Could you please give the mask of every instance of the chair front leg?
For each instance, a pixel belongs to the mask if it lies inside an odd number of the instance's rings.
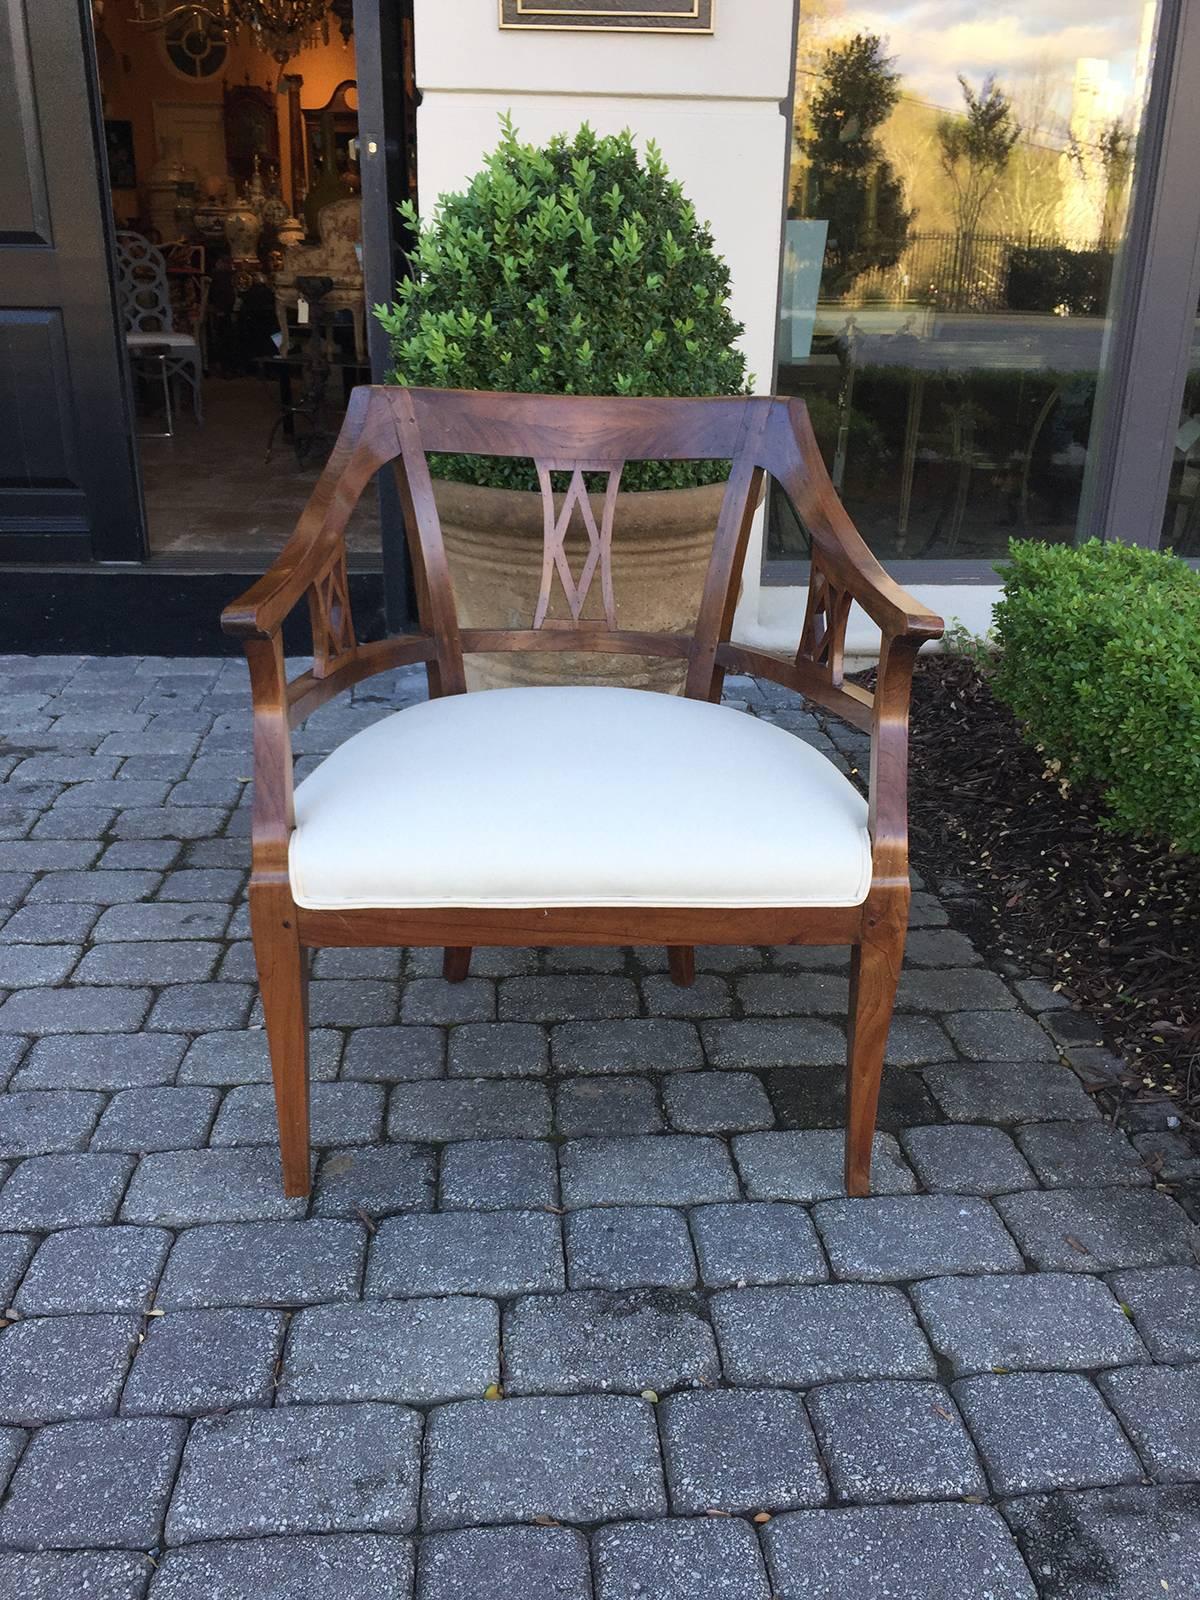
[[[870,1193],[872,1152],[881,1077],[903,957],[909,895],[903,891],[890,893],[885,911],[865,917],[863,940],[851,949],[847,1066],[847,1116],[845,1158],[845,1183],[847,1195],[863,1197]]]
[[[290,1197],[305,1197],[310,1191],[310,1129],[308,1008],[308,952],[299,942],[296,911],[289,888],[284,883],[252,883],[249,891],[251,931],[261,991],[277,1113],[285,1194]]]

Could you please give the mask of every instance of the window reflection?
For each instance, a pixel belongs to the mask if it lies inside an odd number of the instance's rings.
[[[801,6],[781,312],[779,390],[803,394],[835,481],[867,540],[884,557],[994,558],[1015,533],[1068,541],[1075,536],[1116,254],[1122,244],[1133,172],[1135,142],[1151,56],[1155,7],[1126,0],[1020,0],[1007,11],[982,15],[964,0],[929,0],[875,11],[825,1]],[[803,533],[783,507],[773,506],[767,553],[782,558],[805,556]],[[1198,426],[1194,468],[1200,481],[1200,386],[1194,386]]]
[[[1179,424],[1174,441],[1173,461],[1161,542],[1181,556],[1190,557],[1200,556],[1200,307],[1198,307],[1191,363],[1186,382]]]

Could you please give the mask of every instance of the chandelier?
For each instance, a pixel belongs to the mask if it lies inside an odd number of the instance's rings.
[[[306,47],[329,42],[329,14],[331,9],[339,19],[343,38],[348,40],[352,31],[352,5],[346,0],[279,0],[133,0],[135,24],[158,29],[182,22],[204,32],[216,32],[230,42],[247,32],[258,47],[282,65]]]

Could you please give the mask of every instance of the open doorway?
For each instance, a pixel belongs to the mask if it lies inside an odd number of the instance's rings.
[[[137,442],[151,555],[175,560],[261,565],[287,540],[325,462],[354,384],[372,381],[367,344],[356,40],[352,0],[274,0],[252,14],[278,19],[277,27],[229,20],[248,8],[216,0],[97,0],[93,13],[116,246],[116,286],[136,411]],[[380,537],[372,497],[365,498],[348,530],[349,548],[377,557]],[[402,69],[411,106],[411,26],[401,29]],[[416,171],[410,148],[400,170]]]

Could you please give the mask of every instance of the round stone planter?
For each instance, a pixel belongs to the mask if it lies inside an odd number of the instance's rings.
[[[618,494],[612,538],[613,588],[618,624],[622,630],[687,633],[694,627],[724,490],[722,483],[696,488]],[[543,551],[543,507],[540,493],[479,487],[435,478],[433,485],[462,628],[528,629],[532,624],[540,586]],[[686,669],[682,662],[642,656],[571,652],[480,653],[465,658],[470,689],[563,683],[615,685],[680,693]],[[587,538],[577,511],[566,546],[572,572],[578,580],[587,551]],[[598,570],[584,604],[583,618],[604,618]],[[552,588],[549,620],[568,619],[570,614],[556,574]],[[601,524],[603,496],[589,496],[597,527]]]

